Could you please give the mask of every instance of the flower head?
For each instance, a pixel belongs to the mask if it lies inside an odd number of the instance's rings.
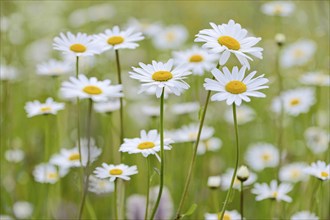
[[[56,115],[59,110],[63,110],[64,108],[64,103],[60,103],[54,102],[52,98],[47,98],[47,99],[45,103],[40,103],[39,101],[35,100],[36,101],[26,103],[25,108],[26,111],[28,115],[28,117],[31,117],[39,115],[44,115],[51,114]]]
[[[57,168],[55,165],[43,163],[36,166],[33,171],[33,175],[36,182],[44,183],[48,183],[52,184],[56,183],[59,179],[67,174],[69,170],[65,168]]]
[[[222,72],[216,68],[211,71],[216,80],[207,78],[205,81],[204,86],[206,90],[216,91],[217,93],[212,96],[211,99],[213,101],[222,101],[226,100],[227,105],[232,105],[234,102],[238,107],[243,101],[250,102],[249,96],[256,97],[265,97],[265,95],[257,90],[268,88],[269,87],[264,85],[269,81],[262,75],[253,79],[252,78],[256,73],[256,71],[251,72],[248,76],[244,77],[246,69],[244,66],[240,69],[234,66],[231,73],[227,67],[222,68]]]
[[[30,202],[24,201],[18,201],[14,203],[13,208],[13,212],[16,218],[19,219],[27,219],[31,218],[33,211],[34,207],[33,206]]]
[[[277,148],[271,144],[265,143],[258,143],[249,147],[249,148],[246,153],[245,158],[245,159],[251,168],[257,171],[263,170],[264,168],[269,167],[275,167],[278,165],[279,161],[279,152]]]
[[[237,220],[241,219],[241,216],[239,212],[235,210],[229,211],[226,210],[223,217],[223,220]],[[221,213],[205,213],[204,216],[205,220],[219,220],[221,215]]]
[[[236,113],[237,123],[240,125],[247,123],[255,119],[256,115],[256,112],[250,107],[245,105],[241,105],[236,108]],[[226,122],[233,124],[234,124],[233,114],[232,109],[228,108],[227,108],[224,114],[224,118]]]
[[[176,95],[179,96],[184,89],[188,89],[189,85],[182,80],[186,78],[186,76],[191,74],[191,72],[187,71],[187,67],[185,66],[174,67],[172,58],[168,62],[164,63],[160,62],[152,61],[152,64],[145,64],[140,62],[139,64],[141,68],[132,67],[134,72],[129,72],[131,78],[139,80],[142,84],[141,87],[140,92],[143,92],[151,88],[156,88],[155,92],[158,99],[161,95],[164,87],[168,89]]]
[[[137,168],[136,166],[130,166],[130,167],[124,164],[114,165],[110,164],[102,163],[102,167],[97,167],[94,171],[94,175],[95,173],[96,177],[101,178],[101,179],[110,178],[110,181],[114,181],[117,179],[115,178],[120,178],[124,180],[130,180],[130,176],[138,173]]]
[[[73,66],[70,62],[66,61],[59,61],[52,59],[48,61],[37,65],[37,73],[38,75],[51,76],[58,76],[66,74],[73,72]]]
[[[18,71],[15,67],[11,66],[9,66],[1,64],[0,67],[0,80],[3,81],[10,81],[15,80],[18,76]]]
[[[311,127],[307,128],[304,134],[306,142],[307,147],[314,153],[316,154],[323,153],[329,148],[330,136],[329,132],[319,127]]]
[[[63,97],[69,99],[77,98],[86,99],[91,99],[96,102],[101,101],[106,101],[110,98],[117,98],[123,96],[122,91],[122,85],[116,85],[112,86],[110,85],[111,81],[110,80],[98,81],[94,76],[89,79],[84,75],[80,74],[78,78],[70,77],[70,80],[62,83],[61,92]]]
[[[295,8],[295,6],[292,2],[284,1],[273,1],[265,3],[264,3],[261,8],[261,10],[264,14],[272,16],[287,16],[291,15]]]
[[[315,214],[308,211],[300,211],[296,213],[291,216],[290,220],[319,220],[319,216],[318,218]]]
[[[257,195],[255,200],[260,201],[266,199],[273,199],[277,201],[278,202],[282,200],[287,202],[291,202],[292,198],[287,195],[286,194],[291,191],[293,187],[292,185],[288,183],[284,183],[278,184],[276,180],[272,180],[269,186],[265,183],[259,184],[261,183],[256,183],[251,191],[252,193]]]
[[[319,71],[317,72],[309,72],[305,74],[300,77],[300,82],[306,85],[315,86],[330,86],[330,77],[329,75]]]
[[[163,50],[172,49],[176,49],[183,45],[186,40],[187,40],[188,34],[187,30],[184,26],[180,25],[173,25],[165,27],[164,27],[160,29],[157,33],[152,36],[152,42],[154,46],[158,49]]]
[[[299,163],[292,163],[281,167],[279,173],[279,177],[280,181],[285,182],[290,182],[294,183],[307,180],[307,176],[308,177],[304,172],[305,167],[306,169],[306,164],[297,162]]]
[[[207,186],[212,189],[216,189],[220,187],[221,181],[221,177],[219,176],[210,176],[208,177]]]
[[[305,168],[304,171],[306,173],[310,175],[314,176],[323,181],[328,180],[330,179],[330,164],[327,165],[324,161],[322,161],[318,160],[318,161],[311,164],[311,166]]]
[[[96,177],[93,175],[91,175],[89,179],[89,186],[88,190],[97,194],[102,194],[109,193],[114,191],[114,183],[104,179],[100,179]]]
[[[226,171],[221,177],[222,181],[221,186],[222,190],[228,190],[230,186],[233,174],[234,174],[234,169],[230,168],[226,170]],[[256,173],[250,172],[249,171],[249,175],[245,182],[244,180],[243,182],[243,186],[248,186],[252,184],[256,181],[257,177]],[[241,189],[241,182],[242,182],[238,177],[238,172],[234,181],[234,183],[233,188],[239,190]]]
[[[215,53],[220,54],[220,58],[219,63],[221,66],[225,65],[229,58],[231,54],[234,54],[242,65],[246,66],[249,70],[250,65],[248,60],[252,60],[251,55],[256,57],[262,60],[262,53],[263,49],[259,47],[252,47],[256,44],[261,40],[261,38],[251,37],[246,37],[248,33],[246,29],[240,27],[242,26],[231,19],[227,24],[217,25],[211,22],[212,29],[205,29],[200,31],[196,36],[195,42],[204,42],[203,48],[208,49],[210,53],[215,54]]]

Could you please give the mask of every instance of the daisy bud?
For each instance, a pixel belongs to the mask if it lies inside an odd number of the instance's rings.
[[[207,184],[210,189],[216,189],[220,187],[221,179],[221,177],[219,176],[210,176],[208,179],[208,180]]]
[[[246,181],[249,177],[250,173],[249,175],[249,171],[247,167],[243,165],[243,166],[240,167],[237,172],[237,178],[242,182]]]
[[[279,33],[275,35],[275,40],[278,46],[283,46],[284,42],[285,44],[286,39],[285,35],[281,33]]]

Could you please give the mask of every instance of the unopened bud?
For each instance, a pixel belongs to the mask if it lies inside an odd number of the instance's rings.
[[[237,178],[242,182],[246,181],[249,177],[250,173],[249,175],[249,171],[247,167],[243,165],[243,166],[240,167],[237,172]]]
[[[275,40],[279,47],[280,46],[281,46],[285,43],[286,39],[285,35],[281,33],[279,33],[275,35]]]
[[[212,189],[216,189],[220,187],[221,181],[221,177],[219,176],[210,176],[209,178],[208,176],[208,181],[207,183],[208,187]]]

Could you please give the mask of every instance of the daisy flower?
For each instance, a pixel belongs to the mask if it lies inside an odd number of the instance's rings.
[[[226,210],[223,217],[223,220],[240,220],[241,218],[241,216],[238,211],[235,210],[229,211]],[[207,220],[219,220],[221,215],[220,213],[205,213],[204,215],[204,219]]]
[[[48,61],[37,65],[37,73],[38,75],[53,76],[58,76],[70,73],[72,73],[74,69],[72,64],[67,61],[59,61],[52,59]]]
[[[231,53],[235,55],[241,64],[245,66],[249,69],[250,65],[248,60],[252,60],[251,55],[260,59],[262,59],[262,53],[263,49],[259,47],[252,47],[256,44],[261,40],[261,38],[251,37],[246,37],[248,33],[246,29],[240,27],[242,26],[231,19],[227,24],[217,25],[211,22],[212,29],[205,29],[200,31],[196,36],[195,42],[203,42],[205,43],[202,47],[209,50],[210,53],[215,54],[220,54],[219,64],[222,66],[226,64],[231,54]]]
[[[110,80],[98,81],[94,76],[89,79],[83,74],[78,74],[78,78],[70,77],[69,81],[63,82],[60,90],[62,94],[63,98],[70,99],[78,98],[85,99],[91,99],[96,102],[101,101],[106,101],[110,98],[117,98],[123,96],[122,91],[122,85],[116,85],[112,86],[110,85],[111,81]]]
[[[319,220],[319,216],[318,218],[315,214],[308,211],[300,211],[296,213],[291,216],[290,220]]]
[[[207,53],[209,52],[205,49],[200,48],[196,46],[191,47],[193,48],[183,51],[174,52],[173,54],[174,62],[178,65],[187,65],[194,75],[203,75],[206,71],[208,72],[212,69],[216,67],[216,62],[219,58],[218,59],[218,55]]]
[[[186,40],[187,40],[188,36],[188,32],[186,28],[184,26],[180,25],[172,25],[170,26],[164,27],[156,34],[152,36],[152,42],[155,47],[156,48],[160,50],[176,49],[183,45]]]
[[[265,183],[256,183],[251,191],[252,193],[257,195],[255,200],[260,201],[266,199],[273,199],[277,201],[278,202],[282,200],[286,202],[291,202],[292,198],[287,195],[292,189],[293,187],[292,185],[288,183],[284,183],[278,184],[276,180],[272,180],[269,186]]]
[[[105,32],[94,36],[95,41],[99,44],[102,49],[102,51],[106,51],[112,49],[116,50],[121,49],[134,49],[140,45],[135,42],[145,39],[144,38],[141,32],[134,32],[134,28],[129,28],[126,30],[120,30],[119,26],[115,26],[111,29],[106,29]]]
[[[279,180],[283,182],[289,182],[296,183],[300,181],[306,181],[308,177],[304,172],[304,168],[305,169],[307,165],[305,163],[301,163],[300,162],[296,163],[292,163],[287,165],[282,166],[279,171]]]
[[[141,108],[142,113],[148,116],[153,117],[159,117],[160,113],[160,111],[159,106],[146,105],[142,105]],[[166,106],[163,107],[166,109]],[[135,108],[134,111],[136,110]]]
[[[148,157],[151,154],[156,156],[160,162],[160,158],[157,153],[158,152],[160,151],[160,136],[157,131],[158,130],[151,130],[147,132],[143,129],[140,133],[140,137],[131,139],[124,138],[124,143],[120,146],[119,151],[122,152],[127,152],[130,154],[134,154],[141,153],[144,157]],[[170,144],[174,142],[173,141],[169,139],[164,139],[164,150],[170,150],[171,148]]]
[[[70,170],[63,168],[58,168],[51,164],[50,164],[43,163],[36,166],[33,171],[33,175],[36,182],[44,183],[48,183],[53,184],[57,182],[60,178],[65,176],[68,172]]]
[[[180,115],[190,113],[197,112],[200,108],[200,104],[197,102],[184,102],[186,103],[181,103],[172,105],[171,108],[171,112],[177,115]]]
[[[206,90],[216,91],[217,93],[211,97],[211,101],[222,101],[226,100],[227,105],[232,105],[234,102],[238,107],[243,101],[250,102],[249,96],[256,97],[266,97],[266,95],[256,90],[268,88],[269,87],[264,85],[269,81],[262,75],[252,79],[255,75],[256,71],[251,72],[248,76],[244,77],[246,69],[244,66],[240,69],[234,66],[231,73],[227,67],[222,68],[222,72],[216,68],[211,71],[216,80],[206,78],[205,81],[204,86]]]
[[[314,176],[323,181],[328,180],[330,179],[330,164],[327,165],[324,161],[320,161],[320,160],[316,162],[311,164],[311,166],[305,168],[304,171],[306,173],[310,175]]]
[[[72,34],[71,32],[67,32],[66,35],[64,33],[60,33],[60,36],[54,38],[53,48],[56,50],[62,51],[65,55],[66,54],[77,56],[92,56],[101,52],[100,50],[100,46],[96,44],[92,37],[84,33],[80,33],[80,32],[76,35]]]
[[[0,65],[0,80],[3,81],[10,81],[15,80],[18,76],[18,71],[15,67],[4,65]]]
[[[279,161],[279,152],[277,148],[271,144],[267,143],[258,143],[251,146],[250,146],[246,153],[245,158],[245,159],[251,168],[257,171],[260,171],[267,167],[275,167],[278,165]]]
[[[161,96],[163,88],[168,89],[176,95],[179,96],[182,92],[184,90],[189,88],[189,85],[182,80],[192,73],[188,71],[186,66],[182,66],[176,67],[173,66],[173,58],[164,63],[160,62],[152,61],[152,64],[145,64],[140,62],[139,64],[141,68],[132,67],[134,72],[129,72],[131,78],[135,79],[140,80],[142,84],[141,86],[140,93],[154,87],[156,90],[155,92],[158,99]]]
[[[40,103],[40,102],[36,100],[32,102],[27,102],[25,106],[25,109],[29,118],[35,116],[40,115],[44,115],[51,114],[56,115],[59,110],[63,110],[64,108],[64,103],[60,103],[54,102],[52,98],[47,98],[45,103]]]
[[[280,61],[282,67],[287,68],[295,66],[301,66],[307,63],[313,56],[316,50],[316,44],[314,41],[310,40],[300,40],[284,48],[281,56]]]
[[[230,168],[226,170],[226,171],[221,177],[222,182],[221,183],[221,189],[225,191],[229,189],[234,172],[234,169]],[[255,173],[251,172],[249,172],[249,176],[247,180],[243,182],[243,186],[248,186],[252,184],[257,180],[257,176]],[[241,182],[237,177],[238,174],[236,174],[236,179],[235,177],[233,188],[239,190],[241,189]]]
[[[295,6],[292,2],[284,1],[273,1],[265,3],[261,6],[261,10],[264,14],[272,16],[288,16],[292,14],[295,8]]]
[[[144,19],[142,19],[130,18],[128,21],[127,26],[136,29],[136,30],[141,32],[145,35],[149,37],[150,37],[154,36],[160,32],[163,27],[162,26],[159,22],[150,22]]]
[[[212,189],[216,189],[220,187],[221,183],[221,177],[219,176],[210,176],[208,177],[207,186]]]
[[[330,134],[325,130],[319,127],[309,127],[305,132],[304,134],[307,146],[312,152],[316,154],[323,153],[329,148],[330,136]]]
[[[97,167],[94,171],[95,176],[102,179],[109,178],[112,182],[116,180],[116,178],[120,178],[124,180],[130,180],[130,176],[138,173],[137,168],[136,166],[130,166],[130,167],[124,164],[116,165],[102,163],[102,167]]]
[[[28,219],[32,217],[34,207],[33,206],[30,202],[24,201],[18,201],[14,203],[13,208],[13,213],[17,219]]]
[[[241,105],[236,108],[236,112],[237,122],[239,125],[245,124],[255,119],[256,115],[256,113],[252,108],[245,105]],[[232,109],[227,108],[224,114],[224,118],[227,123],[235,124],[234,123]]]
[[[116,111],[120,109],[120,100],[118,99],[111,99],[105,102],[98,102],[93,105],[94,110],[99,113],[110,113]]]
[[[306,85],[317,86],[330,86],[330,75],[324,73],[319,71],[320,72],[309,72],[305,74],[300,77],[300,82]]]
[[[24,159],[25,155],[24,151],[20,150],[22,149],[17,148],[15,149],[9,149],[5,151],[5,157],[7,161],[15,163],[21,162]]]
[[[173,131],[166,132],[165,136],[167,136],[174,140],[176,142],[174,143],[192,142],[196,141],[199,128],[199,125],[197,124],[188,124],[190,125],[185,125],[180,128]],[[201,133],[200,140],[205,140],[209,139],[213,136],[214,132],[214,128],[206,126],[204,126]]]
[[[199,144],[197,150],[197,154],[200,155],[204,154],[208,151],[210,151],[214,152],[219,150],[222,146],[222,142],[220,138],[212,137],[210,138],[199,142]]]
[[[89,186],[88,190],[97,194],[102,194],[109,193],[114,191],[114,183],[107,180],[101,179],[98,178],[93,175],[92,174],[89,178]]]
[[[66,168],[76,167],[85,166],[87,165],[88,160],[88,158],[90,163],[94,162],[100,155],[102,151],[101,149],[95,146],[95,142],[92,138],[90,141],[90,148],[88,151],[88,144],[87,139],[81,139],[81,155],[79,152],[79,148],[75,147],[71,149],[64,149],[66,148],[61,149],[60,153],[58,154],[53,155],[50,160],[50,163],[53,164]],[[88,156],[89,153],[89,158]]]
[[[297,88],[292,90],[284,91],[280,96],[280,97],[275,98],[272,103],[272,110],[277,113],[279,113],[281,109],[281,105],[283,102],[284,107],[284,111],[288,114],[292,116],[297,116],[302,113],[307,113],[310,109],[312,105],[314,105],[316,101],[315,96],[315,90],[312,88]]]

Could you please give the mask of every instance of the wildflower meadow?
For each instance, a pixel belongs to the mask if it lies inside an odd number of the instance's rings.
[[[81,219],[178,220],[183,219],[200,220],[265,220],[270,219],[287,220],[330,220],[330,153],[330,119],[330,73],[330,6],[328,0],[274,1],[231,0],[205,1],[81,1],[40,1],[1,0],[0,78],[1,128],[0,166],[1,170],[0,220],[17,219]]]

